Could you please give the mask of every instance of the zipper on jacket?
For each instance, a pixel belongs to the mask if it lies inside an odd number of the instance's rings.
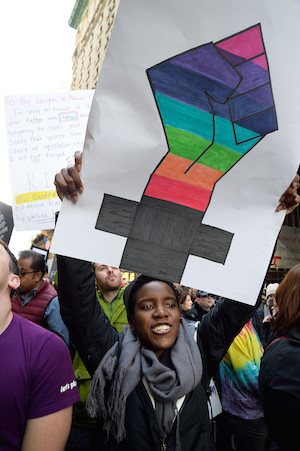
[[[166,438],[166,434],[162,434],[161,432],[160,437],[160,451],[167,451],[167,445],[165,440]]]

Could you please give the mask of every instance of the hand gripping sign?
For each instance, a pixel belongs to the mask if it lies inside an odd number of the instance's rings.
[[[233,236],[231,232],[203,224],[202,220],[209,203],[215,183],[223,176],[250,150],[267,134],[278,129],[267,59],[260,24],[252,27],[216,43],[208,43],[171,58],[146,70],[163,126],[169,151],[159,163],[150,178],[139,203],[118,197],[105,194],[96,225],[97,229],[128,237],[120,267],[130,268],[142,273],[150,272],[154,276],[180,282],[189,254],[224,264],[228,253]]]

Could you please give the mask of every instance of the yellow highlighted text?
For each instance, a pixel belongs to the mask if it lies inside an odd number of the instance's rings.
[[[15,201],[16,205],[29,202],[33,202],[37,201],[50,199],[58,197],[55,190],[50,190],[48,191],[44,191],[30,192],[16,195],[15,197]]]

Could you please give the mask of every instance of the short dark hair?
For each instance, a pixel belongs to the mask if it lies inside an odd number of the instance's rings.
[[[133,317],[134,311],[134,307],[136,300],[136,296],[138,292],[142,286],[153,281],[162,282],[166,284],[171,288],[174,293],[177,302],[177,306],[179,304],[178,293],[173,283],[163,280],[154,278],[144,275],[140,275],[126,287],[123,296],[124,303],[127,311],[128,321],[132,315]]]
[[[10,250],[7,244],[1,239],[0,240],[0,244],[4,247],[10,258],[9,268],[12,273],[18,275],[19,277],[19,269],[17,260],[15,256]]]
[[[26,259],[31,259],[31,263],[30,266],[34,271],[43,273],[42,274],[43,277],[46,272],[46,264],[45,260],[44,255],[39,253],[32,250],[24,250],[19,253],[19,258]]]

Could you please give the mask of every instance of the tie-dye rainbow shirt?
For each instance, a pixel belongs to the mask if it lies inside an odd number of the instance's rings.
[[[227,352],[220,365],[220,375],[222,390],[222,406],[224,410],[236,416],[246,419],[258,419],[263,417],[263,413],[258,390],[258,378],[261,358],[263,353],[263,348],[257,333],[252,324],[252,320],[250,320],[236,337]]]

